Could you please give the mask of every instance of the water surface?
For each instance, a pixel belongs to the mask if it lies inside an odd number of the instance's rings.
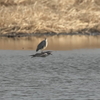
[[[53,51],[52,54],[54,54],[44,58],[35,57],[37,58],[32,58],[28,55],[34,54],[36,52],[32,50],[0,50],[0,100],[56,100],[77,99],[82,100],[87,98],[90,99],[99,99],[100,97],[100,49],[85,49],[83,50],[60,51]]]
[[[100,36],[79,36],[75,35],[71,36],[67,35],[69,36],[57,36],[47,37],[48,41],[48,48],[47,46],[46,50],[70,50],[75,49],[90,48],[100,48]],[[6,50],[10,49],[8,50],[35,50],[39,42],[43,40],[45,38],[43,37],[23,37],[21,38],[0,38],[0,49]]]
[[[95,36],[58,36],[54,37],[48,37],[48,40],[49,44],[46,50],[53,50],[52,55],[48,56],[45,58],[39,57],[31,58],[30,54],[31,55],[36,53],[35,50],[39,42],[45,38],[40,38],[32,37],[16,38],[0,38],[0,91],[0,100],[58,100],[77,99],[81,100],[86,99],[99,99],[100,97],[100,49],[96,49],[100,47],[100,38],[99,36],[93,37]]]

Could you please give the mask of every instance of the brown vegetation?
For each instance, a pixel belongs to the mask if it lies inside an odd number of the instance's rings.
[[[82,31],[96,31],[100,32],[100,0],[0,0],[0,34],[15,33],[48,33],[46,32],[55,33],[70,33]]]

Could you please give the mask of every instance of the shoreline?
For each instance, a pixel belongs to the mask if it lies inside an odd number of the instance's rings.
[[[16,33],[16,32],[4,34],[0,34],[0,37],[6,37],[10,38],[19,37],[31,37],[35,36],[36,37],[49,36],[54,36],[67,35],[81,35],[94,36],[99,36],[100,34],[100,32],[96,31],[92,32],[94,31],[90,31],[84,32],[85,31],[81,32],[77,32],[65,33],[56,33],[52,32],[40,33]]]
[[[1,0],[0,3],[0,37],[17,37],[36,36],[42,36],[47,35],[45,36],[64,35],[100,35],[100,0],[58,0],[41,0],[35,0],[37,1],[31,0]]]

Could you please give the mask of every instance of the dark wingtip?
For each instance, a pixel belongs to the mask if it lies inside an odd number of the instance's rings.
[[[38,50],[39,49],[36,49],[36,53]]]

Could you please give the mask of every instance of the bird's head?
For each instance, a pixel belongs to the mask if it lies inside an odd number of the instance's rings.
[[[44,39],[47,40],[47,38]]]

